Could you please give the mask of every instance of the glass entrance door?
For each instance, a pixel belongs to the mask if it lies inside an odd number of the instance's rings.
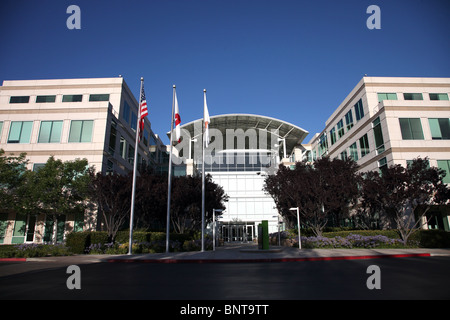
[[[28,226],[26,234],[26,242],[32,242],[34,241],[34,237],[36,221],[36,216],[34,215],[29,215],[28,218]]]
[[[240,224],[223,224],[221,227],[221,236],[225,242],[243,242],[252,241],[254,236],[254,225]]]

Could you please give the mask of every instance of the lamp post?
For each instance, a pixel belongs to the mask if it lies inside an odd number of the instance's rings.
[[[216,237],[215,235],[216,225],[215,212],[223,212],[223,210],[221,209],[213,209],[213,251],[215,251],[215,241]]]
[[[192,142],[195,142],[193,143],[197,142],[197,140],[194,136],[194,138],[190,139],[189,148],[189,159],[192,159],[192,150],[191,152],[192,146]]]
[[[298,230],[298,237],[299,245],[299,249],[301,249],[301,243],[300,226],[299,209],[298,207],[293,207],[295,208],[291,208],[288,210],[295,211],[296,209],[297,213]]]

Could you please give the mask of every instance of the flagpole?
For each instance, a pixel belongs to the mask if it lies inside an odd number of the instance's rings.
[[[172,181],[171,177],[172,173],[172,150],[173,146],[172,139],[173,130],[174,114],[175,99],[176,91],[176,87],[177,86],[173,85],[173,93],[172,114],[171,120],[170,139],[170,148],[168,174],[168,187],[167,208],[166,233],[166,253],[170,252],[169,251],[169,245],[170,223],[170,213],[171,193],[171,185]]]
[[[204,237],[205,215],[205,165],[204,167],[205,159],[205,141],[206,143],[205,136],[205,115],[204,113],[203,120],[203,133],[202,142],[203,140],[202,147],[202,216],[201,237],[201,250],[203,253],[204,249]],[[206,89],[203,90],[204,94],[204,102],[206,98]]]
[[[138,111],[138,115],[136,131],[135,146],[134,163],[133,176],[132,193],[131,206],[130,221],[129,242],[129,246],[128,255],[132,255],[132,242],[133,228],[134,212],[135,200],[136,178],[137,165],[139,134],[140,126],[141,108],[140,103],[141,105],[141,98],[142,88],[144,79],[145,78],[141,77],[141,81],[139,95]]]

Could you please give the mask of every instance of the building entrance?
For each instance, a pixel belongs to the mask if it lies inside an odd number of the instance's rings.
[[[238,224],[234,223],[226,224],[226,223],[221,225],[221,229],[220,230],[221,234],[220,235],[224,242],[251,242],[255,236],[255,228],[254,223],[249,224],[243,223]]]

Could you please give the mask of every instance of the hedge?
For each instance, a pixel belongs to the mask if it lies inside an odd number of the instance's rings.
[[[82,254],[88,252],[88,248],[92,245],[97,245],[104,246],[109,242],[107,232],[103,231],[84,231],[82,232],[72,232],[67,235],[66,240],[66,245],[74,254]],[[163,232],[153,232],[135,231],[133,234],[133,242],[141,243],[164,242],[166,239],[166,234]],[[128,243],[129,239],[129,231],[127,230],[117,232],[114,242],[118,245]],[[192,239],[192,235],[180,234],[170,234],[170,241],[177,241],[181,243]]]
[[[408,245],[411,247],[436,248],[450,248],[450,232],[439,230],[418,230],[411,235],[408,240]],[[400,233],[396,229],[384,230],[352,230],[349,228],[330,228],[323,233],[323,237],[332,238],[339,237],[346,238],[348,235],[353,234],[364,236],[375,236],[380,235],[385,236],[390,239],[401,239]],[[296,239],[297,235],[295,229],[292,229],[281,232],[281,240],[286,239]],[[301,237],[313,237],[314,235],[311,229],[301,229]],[[278,243],[278,233],[276,232],[271,235],[271,241],[274,243]],[[336,231],[329,231],[334,230]]]
[[[427,248],[450,248],[450,232],[445,231],[441,230],[418,230],[411,235],[408,239],[408,244],[414,244],[417,246]],[[369,236],[382,235],[387,237],[391,239],[401,239],[400,233],[395,228],[390,230],[357,230],[345,231],[329,232],[323,233],[324,237],[332,238],[337,236],[344,237],[348,236],[350,234],[356,234],[364,236]]]

